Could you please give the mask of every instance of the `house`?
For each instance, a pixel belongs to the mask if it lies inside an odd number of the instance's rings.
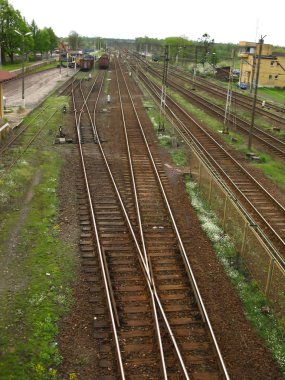
[[[275,52],[272,51],[273,47],[269,44],[262,44],[262,47],[260,61],[260,68],[258,82],[258,87],[285,88],[285,53]],[[239,82],[248,84],[249,87],[255,87],[259,50],[260,43],[247,42],[243,41],[239,43],[240,50],[238,55],[241,59],[240,64],[240,73]]]
[[[229,80],[230,72],[230,66],[225,66],[223,67],[216,67],[216,69],[215,78],[221,80],[227,81]]]

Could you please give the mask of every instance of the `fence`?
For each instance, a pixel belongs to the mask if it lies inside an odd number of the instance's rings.
[[[192,149],[190,162],[191,174],[193,178],[198,185],[203,198],[206,200],[213,211],[217,216],[224,230],[232,239],[250,274],[257,282],[259,287],[269,300],[275,312],[282,316],[285,312],[285,270],[277,260],[268,246],[266,245],[257,232],[255,226],[250,223],[244,212],[243,213],[237,202],[220,182],[216,178],[194,149]]]
[[[39,68],[47,65],[56,61],[55,60],[53,57],[52,59],[35,63],[29,66],[25,66],[24,71],[25,69],[25,73],[29,73],[34,71]],[[21,76],[22,74],[22,68],[19,68],[19,69],[11,71],[13,73],[17,75],[17,76]]]

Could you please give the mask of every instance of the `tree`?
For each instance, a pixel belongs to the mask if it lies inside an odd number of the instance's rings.
[[[26,22],[22,17],[19,11],[14,10],[13,6],[10,5],[7,0],[0,0],[0,34],[2,62],[5,63],[6,61],[6,53],[9,57],[11,62],[15,61],[14,60],[14,54],[22,45],[22,38],[14,31],[17,30],[21,32],[21,33],[25,33],[29,31],[28,26]],[[29,38],[29,44],[32,44],[32,40],[33,39]]]
[[[169,37],[164,40],[164,41],[169,47],[169,52],[170,60],[178,62],[179,59],[185,60],[187,55],[187,48],[193,44],[185,37]]]
[[[54,49],[57,47],[58,43],[58,38],[54,32],[52,28],[47,28],[47,31],[49,35],[50,44],[49,45],[49,49],[51,56],[52,56]]]
[[[200,61],[203,65],[204,68],[205,63],[209,60],[209,56],[211,52],[210,53],[211,48],[214,44],[214,39],[211,39],[210,35],[206,33],[204,33],[201,38],[198,39],[198,46],[200,46],[200,53],[201,53],[200,57]]]
[[[50,36],[48,31],[47,28],[43,28],[45,29],[39,29],[36,34],[35,42],[35,46],[36,50],[37,51],[41,53],[42,56],[44,54],[42,53],[48,52],[50,48]]]
[[[68,40],[68,41],[70,49],[75,51],[78,50],[79,47],[81,43],[81,39],[82,40],[78,33],[76,31],[72,31],[69,33]]]

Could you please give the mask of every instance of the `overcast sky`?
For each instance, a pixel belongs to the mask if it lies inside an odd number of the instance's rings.
[[[19,10],[29,23],[34,19],[39,28],[52,27],[56,35],[60,37],[66,37],[73,30],[82,36],[95,36],[117,38],[133,38],[146,36],[154,38],[163,38],[171,36],[184,36],[191,40],[196,40],[206,32],[217,42],[228,42],[237,43],[241,41],[255,42],[262,36],[266,36],[264,42],[275,45],[285,46],[285,0],[276,0],[271,3],[265,3],[261,0],[241,0],[237,1],[217,0],[144,0],[140,1],[122,0],[27,0],[8,0],[13,7]]]

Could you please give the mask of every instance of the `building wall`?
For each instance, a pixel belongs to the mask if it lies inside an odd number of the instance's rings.
[[[263,44],[262,49],[262,54],[260,62],[260,68],[258,84],[259,87],[272,87],[285,88],[285,56],[277,56],[279,55],[272,52],[272,45]],[[241,58],[240,71],[240,82],[244,82],[250,85],[255,82],[256,78],[257,67],[259,50],[259,44],[250,42],[245,42],[243,41],[239,43],[240,47],[239,57]],[[253,83],[252,80],[253,76],[254,78]]]

